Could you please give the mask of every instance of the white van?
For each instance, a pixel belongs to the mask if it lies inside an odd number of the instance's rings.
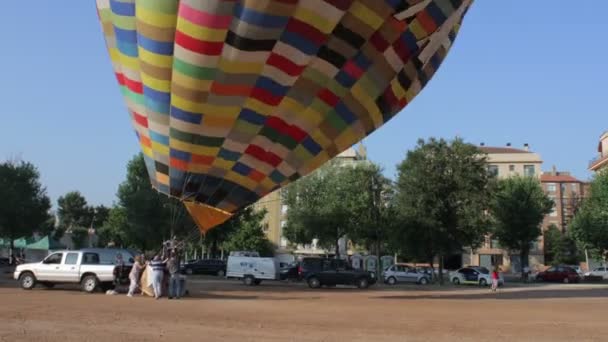
[[[280,280],[280,269],[278,260],[274,258],[261,258],[257,252],[238,251],[236,252],[231,252],[228,258],[226,277],[241,279],[246,286],[259,285],[262,280]]]

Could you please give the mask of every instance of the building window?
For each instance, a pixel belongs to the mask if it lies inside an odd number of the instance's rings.
[[[283,215],[284,214],[287,212],[288,208],[288,206],[283,204],[281,207],[281,211]]]
[[[567,184],[563,183],[561,185],[561,190],[562,194],[566,193],[567,189]]]
[[[524,165],[524,175],[527,176],[531,177],[535,175],[535,169],[534,165]]]
[[[578,192],[578,184],[576,183],[571,183],[571,191],[574,192]]]
[[[548,215],[551,217],[556,217],[557,215],[557,210],[556,205],[554,205],[550,214]]]
[[[264,232],[268,232],[269,228],[269,227],[268,223],[264,223],[263,226],[263,230]]]
[[[488,171],[490,175],[494,176],[498,176],[499,174],[499,170],[497,165],[489,165],[488,167]]]
[[[514,172],[515,170],[515,165],[509,165],[509,170],[510,172]]]
[[[491,248],[496,249],[501,249],[501,247],[498,240],[496,239],[492,239],[491,242]]]
[[[550,192],[555,192],[557,188],[556,184],[554,183],[548,183],[547,186],[547,191]]]

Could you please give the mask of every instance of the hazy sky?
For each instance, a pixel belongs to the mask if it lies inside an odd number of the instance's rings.
[[[563,0],[476,0],[452,51],[434,78],[412,104],[386,125],[365,140],[370,158],[385,167],[387,175],[394,176],[395,166],[420,137],[453,137],[457,135],[472,143],[484,142],[488,145],[504,145],[509,141],[516,147],[529,142],[533,151],[540,153],[544,161],[543,169],[548,170],[554,165],[583,179],[588,178],[587,164],[595,156],[599,136],[608,126],[605,100],[608,96],[608,44],[608,1],[596,0],[567,1]],[[0,159],[19,157],[37,164],[53,201],[69,190],[80,190],[92,204],[112,204],[119,183],[124,179],[126,163],[139,149],[117,86],[105,48],[93,1],[72,1],[61,6],[55,1],[6,1],[0,14],[0,40],[3,44],[0,60],[2,70]]]

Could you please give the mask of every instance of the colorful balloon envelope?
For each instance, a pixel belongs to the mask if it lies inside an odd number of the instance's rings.
[[[267,194],[309,173],[376,130],[404,108],[421,91],[437,70],[449,51],[472,0],[97,0],[97,7],[111,61],[145,159],[152,186],[160,192],[183,201],[201,230],[206,231],[228,219],[234,212],[257,201]]]

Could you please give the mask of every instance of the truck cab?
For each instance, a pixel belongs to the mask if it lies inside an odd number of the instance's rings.
[[[115,278],[116,256],[121,254],[123,262],[123,268],[131,268],[133,263],[133,255],[131,251],[120,249],[85,249],[77,251],[68,250],[52,252],[42,262],[23,264],[16,267],[13,277],[20,282],[21,287],[26,290],[33,289],[38,283],[50,289],[56,284],[80,284],[83,291],[91,293],[100,287],[107,290],[113,286]]]

